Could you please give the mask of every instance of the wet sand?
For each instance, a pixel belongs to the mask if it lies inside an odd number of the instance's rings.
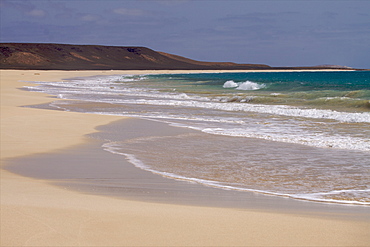
[[[366,216],[366,210],[342,211],[333,205],[322,206],[328,210],[316,211],[306,202],[296,202],[251,194],[247,197],[238,197],[236,192],[224,191],[167,179],[140,170],[122,161],[122,157],[114,157],[100,148],[101,142],[85,136],[96,131],[96,127],[122,119],[121,117],[103,116],[21,107],[23,105],[41,104],[53,100],[42,94],[18,90],[22,85],[27,85],[17,80],[47,80],[98,74],[119,74],[119,72],[1,71],[1,153],[2,165],[20,170],[11,170],[24,176],[1,169],[1,246],[35,245],[60,246],[82,245],[87,246],[117,245],[135,246],[182,246],[189,245],[228,246],[232,245],[247,246],[288,246],[366,246],[370,240],[368,217],[360,219],[356,216]],[[127,122],[127,133],[133,133],[140,126],[133,120],[122,120]],[[175,131],[153,124],[156,130],[164,132]],[[116,122],[104,127],[99,127],[100,132],[108,126],[117,126]],[[102,169],[101,163],[109,165],[109,169]],[[95,181],[103,178],[103,184]],[[135,124],[130,127],[130,121]]]

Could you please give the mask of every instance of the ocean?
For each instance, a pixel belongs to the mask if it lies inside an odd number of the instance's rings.
[[[60,100],[50,103],[50,107],[60,110],[135,117],[158,121],[174,126],[196,130],[187,134],[177,135],[147,136],[128,140],[106,139],[102,148],[114,155],[119,154],[137,167],[166,177],[193,182],[222,189],[245,191],[318,202],[357,205],[370,205],[370,71],[338,71],[336,72],[255,72],[233,73],[206,73],[122,75],[74,78],[57,82],[37,82],[36,86],[27,87],[28,90],[46,93],[57,96]]]

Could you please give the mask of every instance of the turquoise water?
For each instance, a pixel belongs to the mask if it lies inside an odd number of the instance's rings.
[[[176,89],[185,93],[204,94],[220,94],[224,96],[226,101],[247,101],[251,103],[276,104],[302,105],[330,109],[338,109],[350,111],[370,111],[370,71],[357,71],[345,72],[290,72],[240,73],[190,74],[172,75],[169,79],[167,75],[148,76],[151,78],[177,85]],[[174,89],[170,85],[169,89]],[[239,96],[239,98],[231,96]]]
[[[325,90],[339,90],[343,91],[366,90],[370,90],[370,71],[343,71],[339,72],[270,72],[240,73],[211,73],[189,74],[181,74],[169,75],[173,80],[180,80],[192,82],[196,81],[206,85],[213,85],[217,87],[224,84],[224,82],[231,79],[237,82],[251,81],[267,85],[267,87],[260,90],[265,91],[302,91]],[[167,79],[168,75],[152,75],[149,77]]]
[[[39,85],[28,89],[55,95],[61,99],[49,105],[60,110],[144,118],[164,122],[170,125],[197,130],[194,134],[175,136],[151,136],[128,140],[107,139],[102,148],[116,155],[121,155],[137,167],[175,179],[181,179],[223,189],[232,189],[321,202],[364,205],[370,205],[370,72],[366,71],[342,72],[273,72],[178,74],[156,75],[124,75],[77,78],[60,82],[38,82]]]

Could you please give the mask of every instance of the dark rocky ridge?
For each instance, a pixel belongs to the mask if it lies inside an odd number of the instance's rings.
[[[46,44],[20,43],[0,43],[0,69],[39,69],[48,70],[52,69],[61,70],[118,70],[141,69],[250,69],[271,68],[266,65],[248,65],[229,63],[214,63],[200,62],[165,53],[160,53],[144,47],[127,47],[109,46],[87,45]]]
[[[133,70],[137,69],[144,70],[156,70],[163,69],[174,70],[176,69],[189,70],[203,69],[201,70],[224,69],[231,70],[274,69],[268,65],[254,64],[239,64],[227,62],[202,62],[162,52],[158,52],[144,47],[128,47],[110,46],[88,45],[51,44],[39,43],[0,43],[0,69],[28,69],[51,70]],[[317,67],[318,69],[325,69],[325,67]],[[311,69],[315,67],[306,67]]]

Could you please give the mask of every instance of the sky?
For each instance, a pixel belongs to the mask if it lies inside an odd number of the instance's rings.
[[[272,0],[141,0],[0,0],[0,42],[36,43],[88,44],[122,46],[141,46],[202,61],[233,62],[240,63],[265,64],[276,67],[285,66],[311,66],[328,64],[370,69],[370,0],[319,0],[292,0],[286,1]]]

